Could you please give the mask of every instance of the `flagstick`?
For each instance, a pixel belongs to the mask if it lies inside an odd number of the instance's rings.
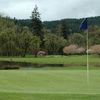
[[[87,46],[87,83],[89,86],[89,38],[88,27],[87,23],[88,25],[87,20],[87,18],[85,18],[82,22],[80,26],[81,31],[82,30],[86,30],[87,31],[83,31],[87,33],[86,39],[87,43],[86,42]]]
[[[89,86],[89,50],[88,52],[89,46],[89,34],[87,29],[87,83]]]

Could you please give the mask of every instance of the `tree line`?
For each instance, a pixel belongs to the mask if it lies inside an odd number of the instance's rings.
[[[59,54],[64,54],[63,52],[63,48],[72,44],[77,45],[81,48],[86,48],[86,33],[83,32],[78,29],[80,24],[82,20],[81,18],[78,22],[76,19],[70,20],[68,21],[64,19],[64,20],[52,22],[42,22],[41,19],[39,11],[37,6],[36,5],[32,12],[31,19],[29,20],[17,20],[16,18],[12,19],[7,17],[4,17],[0,16],[0,55],[3,56],[21,56],[25,57],[25,55],[32,55],[32,54],[36,56],[39,51],[45,51],[52,55]],[[98,25],[93,25],[92,23],[89,27],[89,46],[97,45],[100,44],[100,31],[99,22]],[[90,25],[90,22],[93,20],[90,20],[89,23]],[[56,22],[56,26],[55,24]],[[76,26],[75,24],[76,22]],[[72,45],[71,47],[73,47]]]

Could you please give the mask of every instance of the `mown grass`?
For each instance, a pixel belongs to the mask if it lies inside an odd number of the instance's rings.
[[[22,57],[0,57],[0,61],[8,61],[23,62],[37,63],[42,64],[86,64],[86,55],[78,56],[80,55],[76,55],[72,56],[52,56],[40,57],[36,57],[38,58],[28,56],[24,58]],[[94,64],[92,63],[96,64],[100,64],[100,57],[95,55],[96,56],[89,56],[89,63]]]
[[[89,56],[90,71],[89,72],[90,77],[89,80],[89,84],[87,84],[87,76],[86,66],[81,66],[61,67],[50,67],[38,68],[34,68],[30,70],[4,70],[0,71],[0,100],[99,100],[100,96],[100,69],[99,67],[91,66],[92,62],[94,64],[100,64],[100,57],[95,55],[93,56]],[[50,64],[73,64],[71,65],[78,64],[86,64],[86,57],[85,55],[83,56],[54,56],[40,57],[36,58],[28,56],[26,58],[18,57],[0,57],[0,61],[9,61],[11,60],[17,62],[29,62],[33,63]]]
[[[90,74],[89,84],[87,84],[86,71],[87,70],[11,70],[7,71],[3,70],[4,71],[0,71],[0,100],[99,100],[100,96],[100,70],[90,70],[89,74]]]
[[[0,93],[0,100],[99,100],[100,96],[99,94],[93,94],[95,95],[89,94],[30,94],[26,93],[28,94],[22,93]]]
[[[87,66],[71,66],[59,67],[55,66],[55,67],[50,66],[46,66],[44,67],[33,67],[29,68],[29,67],[24,68],[20,68],[20,70],[86,70],[87,68]],[[89,66],[89,70],[100,70],[100,67],[94,66]]]

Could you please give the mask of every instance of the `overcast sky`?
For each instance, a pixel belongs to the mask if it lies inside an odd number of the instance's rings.
[[[32,11],[35,5],[37,4],[38,8],[39,6],[39,11],[41,14],[41,19],[46,21],[47,20],[56,20],[66,18],[80,18],[84,17],[99,16],[100,14],[100,0],[0,0],[0,12],[4,14],[13,18],[14,17],[18,18],[19,19],[25,19],[30,18],[31,14]]]

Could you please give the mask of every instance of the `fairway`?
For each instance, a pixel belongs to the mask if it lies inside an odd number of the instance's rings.
[[[17,70],[19,71],[15,70],[10,71],[10,70],[8,71],[0,71],[0,100],[99,100],[100,96],[100,70],[90,70],[90,83],[91,84],[87,85],[86,76],[86,70]]]
[[[71,64],[75,66],[76,65],[86,65],[86,60],[87,56],[85,55],[77,55],[63,56],[57,55],[59,56],[53,56],[39,57],[30,56],[22,57],[10,57],[4,56],[6,57],[0,57],[0,61],[8,61],[19,62],[23,62],[31,63],[35,64],[33,63],[42,64]],[[100,65],[100,57],[96,55],[89,55],[89,64],[94,65]]]

